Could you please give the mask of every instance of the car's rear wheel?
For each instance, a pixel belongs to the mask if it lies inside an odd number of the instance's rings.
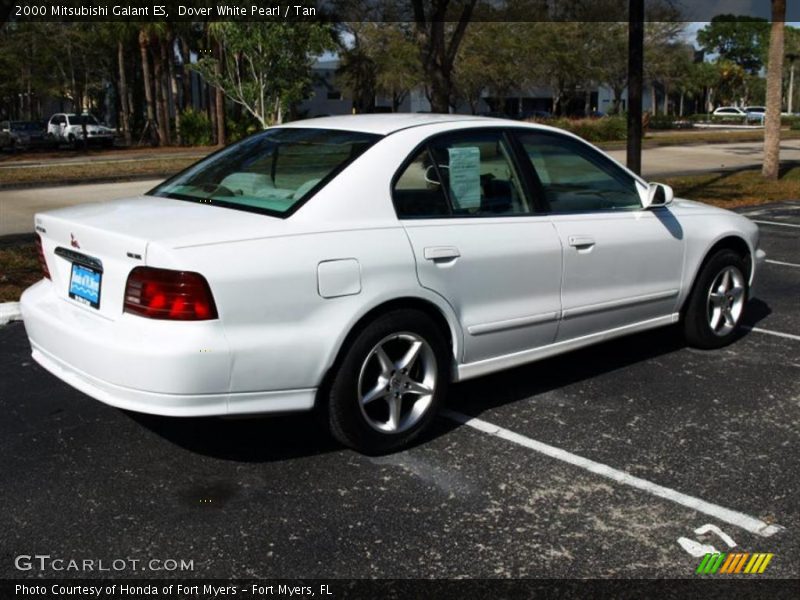
[[[735,339],[749,296],[746,261],[736,252],[729,249],[723,249],[711,256],[699,274],[688,302],[683,324],[685,336],[689,344],[695,347],[707,349],[717,348],[727,345]]]
[[[356,335],[339,364],[330,385],[326,416],[331,433],[341,443],[367,454],[378,454],[393,451],[407,446],[429,426],[446,392],[449,377],[447,345],[440,330],[429,316],[419,310],[398,310],[380,316]]]

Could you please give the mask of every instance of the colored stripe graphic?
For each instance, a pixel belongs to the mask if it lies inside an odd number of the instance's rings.
[[[715,554],[708,553],[704,558],[698,567],[695,573],[704,574],[711,574],[716,573],[726,556],[726,553],[713,553]]]
[[[774,555],[771,553],[707,553],[703,558],[696,570],[696,574],[714,574],[718,572],[721,574],[763,574]]]

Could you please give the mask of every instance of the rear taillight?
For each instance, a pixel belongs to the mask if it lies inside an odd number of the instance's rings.
[[[46,260],[43,248],[42,240],[40,235],[37,232],[35,235],[35,242],[39,263],[43,273],[43,276],[48,279],[51,279],[51,277]]]
[[[209,320],[219,318],[210,288],[205,278],[198,273],[146,267],[136,267],[129,274],[125,292],[124,311],[153,319],[172,320]]]

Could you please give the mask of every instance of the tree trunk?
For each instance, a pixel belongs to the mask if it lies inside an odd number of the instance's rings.
[[[139,42],[142,66],[143,83],[145,94],[147,121],[145,126],[152,140],[153,136],[158,137],[158,132],[155,128],[156,124],[155,121],[153,97],[152,86],[152,77],[150,69],[148,53],[149,37],[146,31],[143,28],[139,33]]]
[[[167,145],[167,134],[165,128],[165,116],[163,112],[164,105],[163,104],[161,80],[162,72],[160,54],[156,51],[153,56],[153,73],[155,92],[155,123],[158,133],[159,145]]]
[[[206,98],[207,102],[206,107],[206,112],[209,117],[211,128],[211,137],[212,145],[217,145],[217,136],[218,132],[217,125],[216,98],[216,89],[206,83],[206,89],[207,93]]]
[[[131,135],[129,118],[130,112],[128,101],[128,89],[125,68],[125,63],[124,48],[122,40],[118,38],[117,46],[119,78],[120,118],[120,122],[126,145],[130,146],[132,142]]]
[[[651,87],[651,101],[652,115],[655,116],[658,114],[657,94],[655,85],[653,84]]]
[[[779,173],[779,156],[781,113],[782,77],[784,38],[784,24],[786,9],[786,0],[772,0],[772,19],[769,48],[767,72],[767,83],[764,148],[764,160],[762,170],[763,178],[777,180]]]
[[[217,145],[224,146],[226,142],[225,105],[225,100],[223,92],[218,89],[215,95],[215,106],[217,134]],[[215,63],[215,75],[220,81],[222,74],[223,47],[217,40],[214,45],[214,51],[217,59]]]
[[[188,43],[181,36],[180,45],[182,61],[182,86],[183,90],[182,109],[185,110],[190,107],[193,107],[192,88],[192,74],[188,67],[190,63],[190,51]]]
[[[685,94],[682,90],[680,94],[679,107],[679,116],[682,117],[684,116],[684,102]]]
[[[164,145],[171,145],[170,117],[169,108],[169,89],[167,83],[167,73],[166,64],[168,59],[164,39],[159,38],[154,54],[157,58],[155,65],[157,108],[160,115],[158,118],[159,128]]]
[[[450,113],[450,108],[451,83],[449,80],[449,74],[445,74],[441,69],[431,73],[431,95],[430,99],[431,105],[431,112],[436,113]]]
[[[167,62],[171,96],[170,101],[170,109],[174,114],[174,120],[176,143],[183,146],[182,136],[180,126],[180,110],[179,91],[175,66],[175,37],[173,33],[170,33],[167,40]]]

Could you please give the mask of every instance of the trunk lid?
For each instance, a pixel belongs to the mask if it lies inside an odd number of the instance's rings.
[[[82,306],[88,311],[114,321],[122,315],[125,287],[129,273],[134,267],[148,264],[148,247],[154,244],[166,249],[247,239],[276,235],[284,230],[285,221],[263,215],[183,201],[147,196],[136,198],[76,206],[35,215],[35,222],[56,293],[66,300]]]

